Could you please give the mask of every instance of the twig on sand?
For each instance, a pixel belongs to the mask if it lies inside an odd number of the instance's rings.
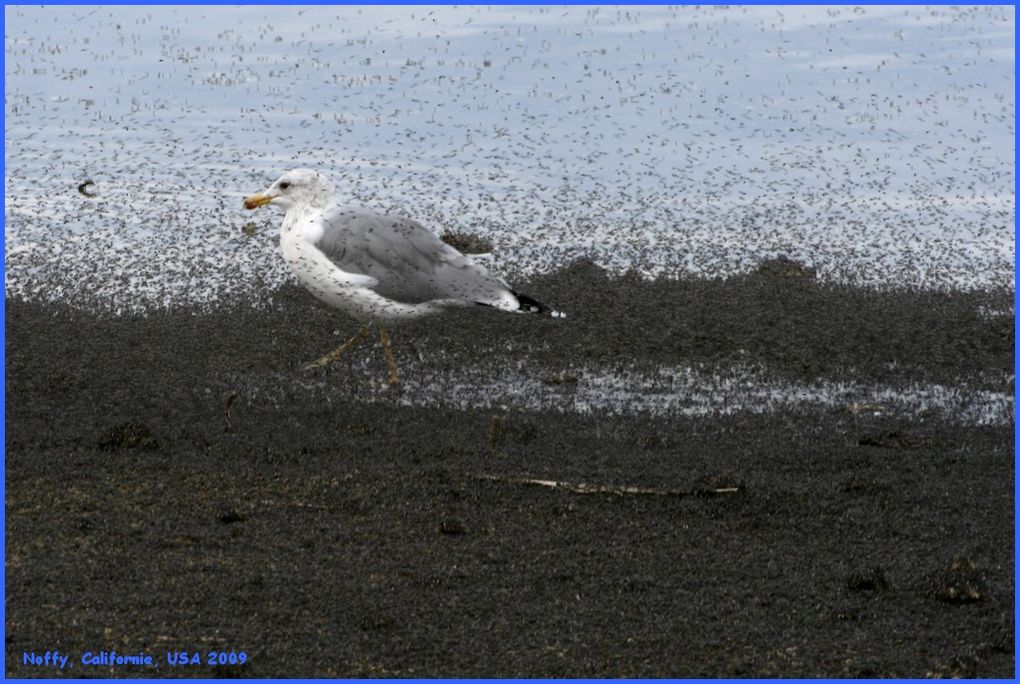
[[[233,426],[231,420],[231,408],[237,396],[237,391],[231,388],[224,396],[224,432],[228,433],[233,432]]]
[[[571,493],[580,494],[644,495],[659,496],[715,496],[736,494],[741,492],[743,488],[739,486],[697,489],[669,489],[640,487],[627,485],[614,485],[587,483],[575,483],[563,481],[529,478],[511,478],[494,475],[483,475],[476,476],[480,479],[522,485],[538,486],[566,491]]]

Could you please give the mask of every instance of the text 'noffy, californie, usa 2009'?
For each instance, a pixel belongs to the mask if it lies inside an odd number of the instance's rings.
[[[66,670],[79,664],[84,667],[144,667],[157,668],[161,667],[215,666],[244,665],[249,661],[245,651],[187,651],[181,650],[165,651],[155,655],[145,652],[122,654],[115,651],[84,651],[78,658],[55,651],[48,650],[43,652],[23,651],[22,664],[28,666]]]

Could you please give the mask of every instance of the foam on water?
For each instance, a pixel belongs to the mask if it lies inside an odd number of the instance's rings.
[[[7,7],[6,13],[6,295],[123,310],[265,299],[289,277],[270,230],[250,239],[241,230],[249,222],[276,227],[279,215],[243,213],[239,201],[287,168],[302,165],[327,170],[352,202],[409,215],[436,229],[479,233],[494,243],[493,268],[514,277],[549,270],[583,255],[615,270],[635,269],[651,276],[737,274],[781,253],[814,266],[820,279],[889,287],[981,288],[1013,285],[1014,14],[1009,7],[745,7],[727,8],[439,7]],[[94,199],[76,192],[85,179],[94,181]]]

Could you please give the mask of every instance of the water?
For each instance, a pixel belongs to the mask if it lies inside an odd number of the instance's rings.
[[[589,368],[575,368],[566,373],[542,376],[506,364],[441,372],[425,364],[409,363],[404,359],[400,393],[387,385],[385,373],[357,361],[351,371],[354,384],[329,377],[303,375],[295,373],[268,375],[254,373],[232,378],[232,387],[250,403],[278,405],[283,410],[294,393],[316,397],[325,406],[349,402],[392,403],[409,406],[437,406],[461,409],[486,409],[498,414],[522,410],[590,415],[634,415],[658,418],[715,417],[744,413],[759,414],[777,412],[807,414],[820,411],[851,414],[864,421],[885,416],[907,417],[914,422],[947,422],[958,425],[1009,426],[1015,421],[1013,396],[961,383],[954,386],[921,383],[904,386],[823,381],[785,382],[768,378],[757,368],[736,366],[724,369],[662,366],[653,370]]]
[[[650,276],[739,273],[780,252],[817,268],[819,279],[888,287],[977,288],[1014,285],[1014,23],[1010,7],[779,7],[693,8],[643,7],[150,7],[6,7],[6,294],[120,310],[262,300],[288,278],[271,230],[249,239],[241,229],[248,222],[275,227],[280,219],[270,210],[248,215],[240,209],[240,197],[262,188],[285,168],[303,165],[328,170],[352,202],[411,215],[434,228],[480,233],[494,242],[493,268],[513,276],[551,269],[584,255],[616,270],[636,269]],[[89,179],[94,199],[76,190]]]
[[[781,253],[814,267],[820,280],[889,288],[1014,288],[1014,10],[1009,7],[436,7],[7,7],[6,14],[5,288],[7,296],[116,311],[268,301],[290,277],[276,244],[276,212],[244,213],[240,198],[263,188],[287,167],[310,166],[329,172],[350,202],[413,216],[434,229],[474,232],[493,242],[492,268],[512,278],[555,269],[579,257],[653,277],[738,275]],[[697,415],[736,410],[875,410],[912,416],[951,415],[962,423],[1003,424],[1013,420],[1012,398],[959,387],[782,386],[737,369],[707,374],[677,367],[646,375],[591,368],[561,386],[508,369],[494,375],[407,375],[404,401],[420,404]],[[362,400],[383,400],[375,387]]]

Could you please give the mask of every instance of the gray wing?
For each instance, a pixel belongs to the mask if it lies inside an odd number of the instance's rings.
[[[514,310],[520,306],[506,283],[440,239],[416,221],[407,218],[340,207],[330,207],[323,212],[324,232],[316,245],[340,270],[369,276],[378,280],[378,286],[371,288],[380,295],[396,301],[413,304],[437,300],[463,300]]]

